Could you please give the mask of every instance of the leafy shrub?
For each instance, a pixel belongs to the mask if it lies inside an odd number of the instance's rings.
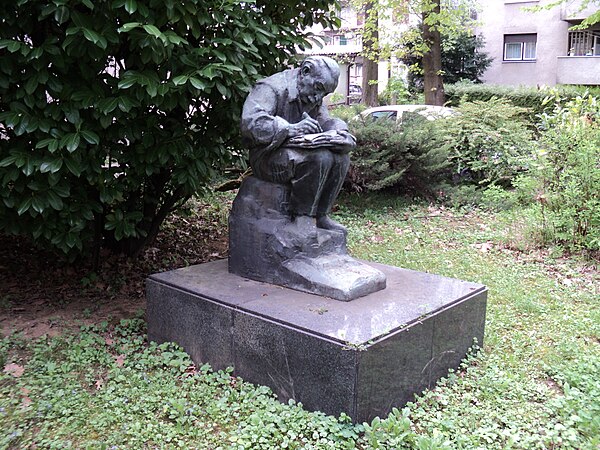
[[[356,116],[366,109],[366,106],[362,104],[356,104],[354,105],[341,105],[331,108],[329,112],[332,117],[336,117],[341,119],[348,123],[352,121]]]
[[[523,108],[513,106],[506,99],[493,98],[488,101],[465,102],[456,110],[460,113],[439,123],[449,148],[449,157],[455,182],[481,185],[498,184],[507,186],[518,173],[526,168],[526,162],[532,150],[534,137],[533,132],[528,129],[527,122],[523,117],[527,111]]]
[[[389,79],[385,89],[381,95],[379,95],[379,102],[381,105],[402,104],[411,103],[413,100],[413,95],[409,92],[408,87],[402,77],[395,76]]]
[[[552,112],[541,115],[541,125],[543,150],[538,167],[542,190],[540,197],[545,214],[545,229],[550,240],[564,243],[575,248],[600,250],[600,98],[587,93],[570,100],[564,98],[557,92],[548,100],[554,104]]]
[[[331,25],[337,22],[326,0],[312,0],[299,6],[287,1],[286,6],[262,0],[255,2],[125,0],[94,2],[87,0],[58,1],[24,0],[1,3],[0,59],[0,232],[25,234],[70,254],[83,253],[103,242],[133,254],[154,237],[167,214],[204,186],[229,159],[238,135],[239,116],[244,97],[256,79],[281,69],[298,46],[308,45],[303,30],[313,24]]]
[[[444,177],[448,164],[446,147],[443,136],[439,132],[435,122],[429,121],[417,114],[405,114],[401,126],[390,120],[377,120],[353,121],[352,130],[357,139],[357,147],[352,155],[352,165],[349,172],[348,180],[353,189],[360,190],[365,189],[372,190],[391,189],[407,191],[419,194],[430,195],[436,191]]]

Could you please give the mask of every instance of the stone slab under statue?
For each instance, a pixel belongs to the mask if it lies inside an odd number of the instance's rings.
[[[229,269],[232,273],[251,279],[275,284],[344,301],[349,301],[385,288],[387,280],[382,272],[349,256],[346,245],[347,230],[329,217],[334,202],[340,190],[350,163],[348,152],[355,147],[355,140],[342,120],[331,117],[322,101],[324,96],[334,91],[339,78],[339,67],[332,59],[324,57],[309,57],[299,67],[279,73],[258,82],[245,101],[241,123],[242,136],[249,151],[253,175],[243,181],[229,216]]]
[[[233,367],[233,375],[252,383],[269,386],[282,402],[292,399],[303,404],[304,408],[338,416],[343,412],[359,423],[386,416],[394,407],[401,407],[426,388],[433,388],[440,377],[446,376],[449,368],[457,369],[475,341],[483,346],[487,290],[479,284],[373,263],[368,264],[386,275],[388,282],[386,289],[346,302],[240,277],[228,271],[226,259],[152,275],[147,282],[148,339],[161,343],[171,341],[181,345],[197,365],[208,363],[216,370]]]

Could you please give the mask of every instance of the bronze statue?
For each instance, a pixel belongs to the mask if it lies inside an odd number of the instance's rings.
[[[329,214],[345,178],[350,162],[348,153],[355,147],[356,142],[343,121],[329,116],[323,97],[335,90],[339,76],[339,66],[331,58],[316,56],[307,58],[299,68],[286,70],[259,81],[248,96],[243,108],[241,124],[242,137],[249,150],[253,175],[243,181],[233,205],[229,220],[229,271],[241,276],[294,289],[347,301],[385,288],[385,274],[347,255],[345,227],[330,218]]]
[[[283,71],[258,82],[244,104],[241,125],[243,140],[250,150],[250,162],[255,176],[266,181],[291,185],[289,211],[294,220],[310,225],[316,216],[316,227],[345,232],[345,227],[327,217],[340,190],[350,163],[348,152],[355,147],[355,138],[349,133],[347,125],[342,120],[330,117],[322,98],[334,91],[338,83],[339,67],[335,61],[327,57],[316,56],[307,58],[299,68]]]

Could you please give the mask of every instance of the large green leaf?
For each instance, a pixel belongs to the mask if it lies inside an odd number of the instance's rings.
[[[128,13],[132,14],[136,12],[138,8],[138,5],[136,0],[126,0],[125,3],[125,8]]]
[[[75,151],[78,147],[80,143],[80,135],[77,133],[71,133],[66,135],[61,139],[60,144],[61,147],[66,147],[66,149],[70,152],[71,152]]]
[[[100,141],[99,135],[95,133],[96,132],[85,130],[81,130],[80,133],[83,138],[89,143],[91,144],[98,145]]]
[[[73,255],[94,241],[95,220],[103,221],[112,211],[121,210],[123,219],[114,221],[114,228],[104,230],[107,243],[121,238],[127,251],[141,244],[156,216],[154,212],[143,218],[142,211],[157,211],[169,208],[208,184],[220,167],[232,165],[241,152],[231,153],[239,139],[238,121],[243,101],[243,95],[256,80],[282,69],[296,45],[305,42],[301,31],[314,23],[329,26],[329,2],[314,0],[302,3],[235,2],[216,0],[157,1],[127,0],[94,1],[90,0],[21,0],[0,2],[0,121],[4,127],[0,148],[0,190],[1,204],[0,227],[17,224],[19,232]]]

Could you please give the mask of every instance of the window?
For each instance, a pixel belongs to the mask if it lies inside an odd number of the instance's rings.
[[[393,120],[395,121],[397,117],[397,112],[395,111],[377,111],[369,114],[369,117],[373,120],[388,120],[392,121]]]
[[[520,34],[516,35],[504,35],[504,61],[531,61],[536,59],[536,52],[537,34]]]
[[[334,37],[334,45],[338,45],[342,46],[348,45],[348,40],[346,36],[344,35],[337,35],[335,36]]]

